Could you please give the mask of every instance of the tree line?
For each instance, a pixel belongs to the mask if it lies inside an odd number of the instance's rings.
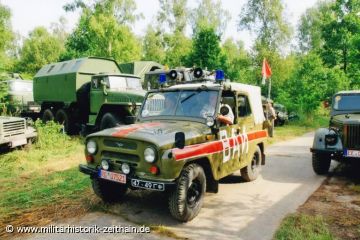
[[[63,17],[49,29],[37,26],[20,45],[18,36],[11,28],[11,11],[4,5],[0,5],[0,72],[19,72],[31,78],[44,64],[88,56],[111,57],[119,63],[140,60],[152,60],[171,67],[183,66],[187,67],[198,66],[204,68],[225,70],[226,76],[234,81],[260,85],[262,60],[266,57],[272,68],[272,98],[293,110],[309,115],[315,112],[321,101],[328,100],[336,91],[350,89],[360,89],[360,0],[328,0],[320,1],[302,15],[296,29],[292,29],[285,16],[285,8],[282,0],[248,0],[239,11],[237,22],[239,30],[248,30],[256,37],[251,49],[245,50],[243,41],[236,41],[232,38],[222,39],[231,14],[223,8],[220,0],[200,0],[195,8],[189,8],[186,0],[159,0],[159,10],[156,15],[156,20],[148,25],[144,37],[136,36],[132,30],[136,21],[143,17],[136,13],[136,4],[134,0],[97,0],[91,1],[75,0],[63,7],[67,12],[80,11],[80,19],[72,32],[66,32],[66,22]],[[267,85],[262,87],[263,94],[267,93]],[[187,36],[186,28],[191,29],[191,36]],[[295,38],[297,43],[291,45],[291,40]]]

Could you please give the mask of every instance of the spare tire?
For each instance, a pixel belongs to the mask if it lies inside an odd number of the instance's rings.
[[[123,124],[116,115],[115,115],[111,113],[108,113],[104,114],[101,120],[100,125],[100,130],[103,130],[108,128],[112,128],[118,126],[123,125]]]

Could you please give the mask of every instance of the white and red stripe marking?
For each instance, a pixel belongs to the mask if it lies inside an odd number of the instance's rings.
[[[222,152],[226,149],[224,149],[224,143],[223,145],[224,140],[228,140],[229,142],[230,148],[234,148],[236,145],[236,137],[239,144],[243,144],[245,139],[243,136],[239,135],[239,136],[229,138],[206,143],[197,144],[189,146],[187,146],[183,149],[179,149],[177,148],[172,150],[175,160],[178,161],[183,160],[188,158],[204,156],[211,154]],[[249,142],[255,140],[268,137],[267,136],[267,132],[266,130],[263,130],[259,131],[253,132],[246,134]]]

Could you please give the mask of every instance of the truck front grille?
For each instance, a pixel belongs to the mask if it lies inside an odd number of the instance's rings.
[[[5,122],[3,124],[3,131],[4,137],[8,137],[17,135],[24,134],[25,132],[25,121],[23,120],[19,120],[21,121]]]
[[[351,149],[360,149],[360,125],[346,125],[345,127],[344,125],[345,131],[344,147]]]
[[[126,149],[135,150],[137,149],[137,144],[133,142],[130,142],[121,140],[117,140],[105,139],[104,141],[104,145],[110,147]]]

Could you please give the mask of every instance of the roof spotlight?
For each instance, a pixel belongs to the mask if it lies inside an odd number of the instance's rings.
[[[178,74],[176,70],[171,70],[168,75],[169,75],[169,77],[173,80],[175,80],[178,76]]]
[[[202,77],[204,73],[202,69],[200,68],[195,68],[194,71],[194,77],[197,78],[201,78]]]

